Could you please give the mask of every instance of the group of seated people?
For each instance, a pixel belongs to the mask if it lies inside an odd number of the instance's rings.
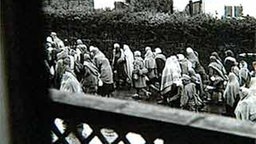
[[[217,52],[213,52],[209,59],[208,71],[206,72],[199,59],[199,54],[190,47],[186,48],[185,54],[180,53],[175,55],[165,56],[159,47],[153,48],[147,46],[143,52],[136,50],[133,52],[127,44],[120,45],[116,42],[113,46],[111,58],[107,58],[103,52],[97,46],[86,46],[79,38],[76,42],[76,46],[72,47],[58,38],[56,33],[52,32],[46,40],[46,51],[47,57],[45,61],[49,74],[49,83],[52,87],[63,91],[70,92],[87,93],[110,97],[114,91],[125,87],[129,89],[134,89],[137,91],[131,97],[135,99],[148,99],[153,97],[156,91],[158,95],[158,103],[167,104],[173,107],[185,109],[193,111],[199,111],[203,106],[205,102],[215,100],[226,105],[226,114],[240,119],[253,121],[256,120],[255,93],[254,77],[256,76],[256,62],[253,63],[254,70],[250,72],[247,67],[247,63],[243,59],[238,63],[232,50],[226,50],[226,56],[223,61],[219,56]]]

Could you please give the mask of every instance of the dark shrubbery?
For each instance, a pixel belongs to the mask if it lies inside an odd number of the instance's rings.
[[[166,13],[141,12],[117,11],[90,11],[90,12],[83,10],[78,11],[70,10],[64,10],[56,11],[52,9],[44,9],[45,21],[45,30],[47,35],[51,31],[56,31],[61,39],[68,38],[71,42],[79,38],[83,39],[89,45],[96,45],[105,52],[107,56],[110,56],[112,47],[114,42],[125,43],[131,46],[132,50],[138,49],[144,51],[145,46],[157,47],[161,47],[164,52],[168,55],[176,53],[182,53],[187,46],[190,46],[197,50],[204,64],[208,63],[209,56],[211,52],[216,51],[220,52],[226,49],[232,49],[237,53],[248,51],[254,51],[256,19],[249,17],[239,20],[233,19],[219,20],[205,14],[189,17],[181,13],[170,14]]]

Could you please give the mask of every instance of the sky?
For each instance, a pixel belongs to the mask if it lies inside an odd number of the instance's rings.
[[[238,6],[241,4],[243,7],[243,11],[244,15],[250,14],[248,15],[256,17],[256,4],[255,6],[256,0],[203,0],[204,5],[206,14],[207,13],[209,13],[215,16],[215,11],[219,12],[217,16],[220,17],[223,15],[224,15],[224,7],[225,5],[230,6]],[[114,1],[125,1],[123,0],[94,0],[95,8],[103,8],[108,7],[113,8],[114,6]],[[174,0],[174,9],[179,10],[184,10],[185,7],[189,0]],[[194,0],[192,1],[196,1],[198,0]]]

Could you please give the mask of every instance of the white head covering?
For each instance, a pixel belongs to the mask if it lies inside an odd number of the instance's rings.
[[[97,49],[93,46],[90,46],[89,49],[90,52],[95,51]]]
[[[159,54],[163,52],[162,51],[160,48],[155,48],[155,54]]]
[[[241,61],[239,66],[241,67],[239,68],[248,68],[248,64],[243,60]]]
[[[49,35],[46,40],[47,42],[52,43],[53,43],[53,40]]]
[[[242,87],[240,89],[240,98],[246,97],[246,96],[250,94],[250,90],[248,88]]]
[[[121,46],[117,43],[115,43],[114,46],[114,48],[120,47]]]
[[[194,51],[191,47],[189,47],[186,49],[187,55],[187,59],[192,63],[192,67],[195,68],[196,67],[196,63],[198,63],[199,62],[198,57]]]
[[[56,32],[51,32],[51,34],[49,35],[53,36],[57,36]]]
[[[128,51],[126,52],[131,51],[129,46],[126,44],[124,44],[123,47],[124,51]]]
[[[178,60],[180,61],[185,59],[185,56],[182,54],[177,54]]]
[[[139,51],[135,51],[134,53],[134,57],[141,57],[141,52]]]
[[[145,49],[146,55],[145,53],[145,58],[149,57],[153,57],[154,55],[150,47],[146,47]]]
[[[182,80],[186,80],[187,81],[191,80],[191,77],[190,76],[186,74],[182,74]]]
[[[133,54],[129,46],[125,44],[124,43],[123,47],[125,55],[129,55],[132,54],[133,56]]]
[[[145,49],[146,53],[148,50],[151,50],[151,47],[147,46]]]
[[[186,50],[187,53],[193,53],[194,52],[192,48],[190,47],[189,46]]]
[[[239,76],[239,71],[240,71],[238,67],[237,66],[233,66],[231,69],[231,70],[235,75]]]
[[[82,40],[80,39],[78,39],[77,42],[77,44],[83,44]]]

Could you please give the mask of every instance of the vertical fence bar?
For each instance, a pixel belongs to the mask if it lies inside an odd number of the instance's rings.
[[[189,10],[190,16],[193,16],[193,4],[192,0],[189,0]]]
[[[254,30],[254,49],[256,49],[256,30]]]
[[[1,93],[0,94],[0,135],[1,143],[4,144],[9,144],[10,142],[9,128],[8,115],[8,111],[9,111],[8,107],[8,102],[6,80],[6,71],[5,66],[6,66],[4,47],[4,29],[1,29],[4,27],[0,27],[0,64],[0,89]]]

